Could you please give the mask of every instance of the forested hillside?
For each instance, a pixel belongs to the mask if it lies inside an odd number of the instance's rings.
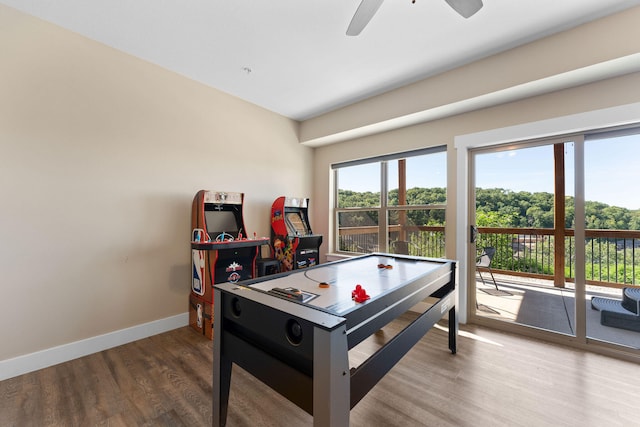
[[[476,190],[476,222],[478,226],[493,227],[518,227],[553,228],[553,194],[542,192],[535,193],[514,191],[498,188]],[[640,210],[633,210],[612,206],[596,201],[586,201],[585,207],[587,229],[607,229],[640,230]],[[407,204],[411,205],[446,204],[446,192],[444,188],[412,188],[407,191]],[[339,207],[375,207],[380,205],[378,193],[366,192],[360,193],[347,190],[339,190]],[[430,225],[443,224],[444,219],[442,213],[425,216],[419,212],[409,212],[409,216],[414,225]],[[566,228],[574,228],[574,197],[567,197]],[[389,205],[397,205],[398,189],[390,191]]]

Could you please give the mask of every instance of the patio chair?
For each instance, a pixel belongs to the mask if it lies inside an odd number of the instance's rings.
[[[486,285],[485,281],[481,273],[480,269],[484,268],[488,269],[494,284],[496,290],[499,290],[491,269],[491,263],[496,251],[495,247],[484,247],[481,252],[478,256],[476,260],[476,269],[484,285]]]
[[[409,242],[405,241],[396,240],[396,241],[391,242],[391,247],[393,251],[393,253],[397,254],[401,254],[408,255],[409,253]]]

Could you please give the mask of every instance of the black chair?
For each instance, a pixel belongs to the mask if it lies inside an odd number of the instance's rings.
[[[408,255],[409,253],[408,249],[409,245],[409,242],[405,241],[400,241],[398,240],[391,243],[391,246],[394,254],[401,254]]]
[[[484,247],[481,252],[478,256],[476,260],[476,269],[484,285],[486,285],[485,281],[481,273],[480,269],[485,268],[490,272],[496,290],[499,290],[491,269],[491,263],[496,251],[495,247]]]
[[[270,258],[260,258],[256,260],[257,273],[257,277],[262,277],[266,275],[276,274],[279,273],[280,266],[280,262],[276,259]]]
[[[256,261],[256,277],[262,277],[267,275],[276,274],[280,272],[280,261],[274,258],[263,258],[262,253],[262,245],[258,250],[258,255]]]

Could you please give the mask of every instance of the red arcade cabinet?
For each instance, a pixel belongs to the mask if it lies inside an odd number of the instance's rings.
[[[314,266],[319,263],[319,248],[322,242],[322,235],[314,235],[311,229],[308,216],[309,198],[296,198],[280,197],[272,204],[271,233],[271,242],[274,256],[280,263],[281,272]]]
[[[269,238],[248,238],[243,218],[243,193],[230,193],[201,190],[194,197],[192,208],[192,234],[191,238],[192,258],[192,289],[190,297],[189,324],[212,340],[213,284],[225,282],[233,283],[254,277],[256,259],[261,246],[269,243]]]

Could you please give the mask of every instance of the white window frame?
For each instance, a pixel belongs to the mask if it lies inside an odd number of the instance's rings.
[[[334,217],[332,235],[334,239],[335,253],[342,255],[354,255],[368,252],[351,252],[340,250],[340,227],[339,214],[346,212],[357,212],[378,211],[378,252],[390,252],[389,243],[389,212],[403,210],[407,211],[414,210],[442,210],[446,212],[446,204],[408,205],[388,206],[388,163],[392,161],[413,157],[439,153],[448,151],[446,146],[437,146],[412,151],[390,154],[366,159],[337,163],[332,165],[334,175],[333,180],[334,201],[333,212]],[[378,206],[372,207],[352,207],[338,208],[339,196],[339,172],[340,168],[378,163],[380,167],[380,202]]]

